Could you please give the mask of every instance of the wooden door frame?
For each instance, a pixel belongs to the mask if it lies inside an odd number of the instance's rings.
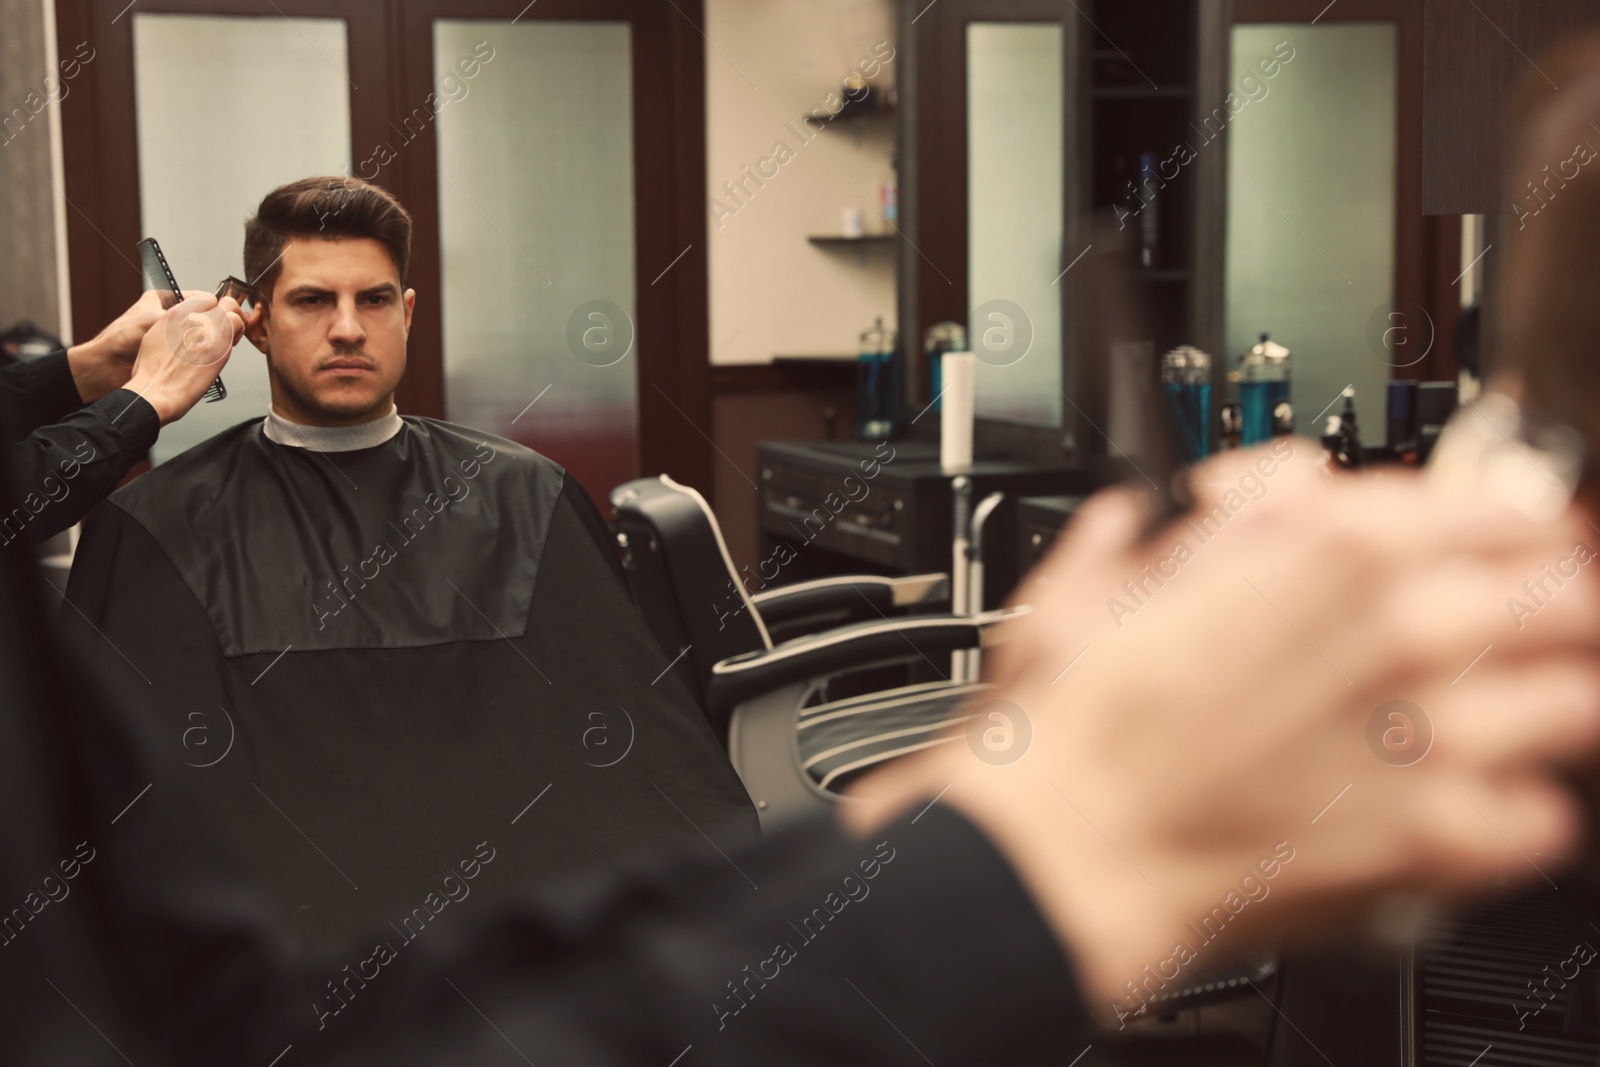
[[[1402,305],[1422,306],[1433,320],[1435,339],[1428,356],[1413,366],[1394,369],[1394,379],[1454,380],[1457,374],[1456,331],[1459,308],[1450,302],[1460,294],[1448,280],[1459,264],[1461,241],[1457,218],[1423,215],[1424,13],[1421,0],[1339,0],[1331,5],[1325,0],[1231,0],[1231,23],[1387,22],[1397,25],[1397,62],[1394,299]]]
[[[522,0],[400,0],[401,91],[405,99],[420,100],[433,88],[433,24],[436,19],[506,21],[620,20],[630,24],[634,176],[638,471],[643,475],[665,473],[710,493],[711,483],[708,265],[706,256],[704,43],[698,29],[702,3],[677,3],[678,10],[646,0],[544,0],[535,7]],[[412,259],[413,283],[442,293],[436,125],[428,124],[404,159],[417,222]],[[419,382],[421,400],[443,411],[442,326],[437,312],[423,323],[431,373]],[[612,487],[593,486],[596,494]]]
[[[903,258],[915,279],[916,315],[912,336],[919,337],[926,327],[943,320],[965,322],[968,313],[970,236],[965,221],[957,226],[949,218],[957,205],[964,220],[969,200],[967,76],[967,24],[974,22],[1060,23],[1064,26],[1065,76],[1070,79],[1079,75],[1071,8],[1057,0],[944,0],[936,7],[925,9],[908,26],[919,82],[907,119],[914,135],[912,153],[916,164],[919,213],[910,220],[910,236],[922,251]],[[1066,167],[1075,168],[1076,136],[1065,138]],[[1075,110],[1065,108],[1067,132],[1077,133]],[[1074,200],[1082,183],[1068,179],[1066,197]],[[1065,217],[1072,220],[1077,213],[1069,210]]]
[[[1063,247],[1079,247],[1080,220],[1084,217],[1083,130],[1074,84],[1085,77],[1081,62],[1081,19],[1065,0],[945,0],[930,6],[912,1],[902,5],[900,31],[909,55],[907,82],[901,85],[902,117],[899,154],[909,164],[902,176],[903,239],[899,276],[902,353],[915,369],[906,380],[918,390],[906,398],[912,412],[927,404],[921,338],[928,327],[945,319],[966,324],[970,312],[968,203],[969,199],[967,76],[967,25],[973,22],[1057,23],[1063,27],[1064,77],[1068,83],[1068,105],[1064,109]],[[979,418],[977,432],[984,441],[1003,445],[1013,455],[1059,456],[1064,434],[1088,442],[1079,414],[1064,411],[1061,430]],[[1062,388],[1080,399],[1093,391],[1084,389],[1087,371],[1075,354],[1070,287],[1063,287],[1063,360],[1074,368],[1074,379],[1062,381]],[[1087,402],[1088,418],[1099,419],[1099,406]]]
[[[709,492],[711,464],[706,231],[705,87],[702,0],[678,0],[666,8],[644,0],[544,0],[534,12],[524,0],[195,0],[138,0],[138,13],[340,17],[349,25],[349,55],[352,161],[362,158],[363,147],[391,140],[390,123],[408,112],[416,84],[432,84],[432,18],[626,19],[633,26],[638,394],[637,437],[641,472],[662,472]],[[136,299],[143,284],[132,255],[141,233],[131,17],[127,0],[58,0],[57,37],[66,55],[86,41],[96,53],[83,67],[72,93],[61,101],[74,336],[91,337]],[[436,298],[421,302],[408,347],[409,367],[396,395],[402,411],[436,417],[444,415],[436,149],[431,123],[422,134],[426,140],[376,179],[405,203],[416,218],[410,284]],[[663,277],[660,272],[688,246],[688,253]]]

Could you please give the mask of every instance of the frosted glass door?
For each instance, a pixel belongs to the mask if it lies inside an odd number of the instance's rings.
[[[622,22],[438,20],[434,25],[435,92],[450,101],[437,116],[445,394],[448,418],[536,447],[571,470],[596,498],[637,474],[637,366],[631,32]]]
[[[974,22],[967,26],[969,215],[970,256],[968,342],[977,357],[976,412],[981,416],[1054,426],[1062,424],[1062,272],[1065,90],[1062,25],[1045,23]]]
[[[243,277],[243,223],[267,192],[282,184],[312,175],[349,173],[351,134],[346,22],[340,19],[134,13],[132,33],[142,235],[157,238],[182,288],[211,290],[226,276]],[[164,428],[151,456],[159,463],[249,417],[264,416],[270,403],[265,358],[247,341],[240,341],[223,375],[229,395],[219,403],[200,403],[180,421]]]

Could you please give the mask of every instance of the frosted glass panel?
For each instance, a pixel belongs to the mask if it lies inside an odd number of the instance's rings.
[[[1059,24],[972,23],[967,26],[968,94],[970,290],[969,345],[978,354],[976,411],[979,415],[1057,426],[1061,424],[1062,339],[1061,290],[1055,282],[1063,268],[1063,30]]]
[[[447,88],[446,76],[461,81],[460,60],[487,56],[461,96],[438,116],[444,355],[448,418],[529,444],[569,468],[596,497],[636,475],[637,375],[630,32],[626,23],[440,21],[434,29],[436,84]]]
[[[315,174],[347,174],[351,163],[346,27],[342,19],[132,14],[142,234],[158,239],[181,286],[211,291],[227,275],[242,277],[243,224],[267,192],[287,182]],[[229,394],[223,402],[198,404],[185,418],[163,430],[152,457],[160,462],[239,422],[267,412],[269,388],[264,358],[248,341],[241,341],[223,375]]]
[[[1385,23],[1333,23],[1320,25],[1243,25],[1233,28],[1232,84],[1237,85],[1286,41],[1294,54],[1270,83],[1269,94],[1244,106],[1230,124],[1226,309],[1229,365],[1265,331],[1293,351],[1292,398],[1299,433],[1320,436],[1324,421],[1316,417],[1353,383],[1364,442],[1382,443],[1386,384],[1392,369],[1369,345],[1369,323],[1389,307],[1394,278],[1397,59],[1395,26]]]

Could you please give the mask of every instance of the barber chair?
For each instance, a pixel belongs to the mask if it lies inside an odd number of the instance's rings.
[[[701,494],[664,476],[625,483],[610,494],[626,573],[638,606],[668,657],[703,706],[768,828],[841,802],[840,791],[855,777],[896,757],[964,738],[950,727],[968,720],[989,685],[947,678],[829,699],[829,683],[841,676],[890,663],[937,664],[940,676],[980,677],[970,652],[981,648],[1004,613],[896,615],[899,611],[939,604],[949,595],[943,574],[900,578],[849,576],[748,591],[732,563],[716,518]],[[1130,1032],[1141,1037],[1113,1061],[1120,1065],[1155,1063],[1238,1064],[1257,1060],[1260,1044],[1230,1035],[1174,1038],[1170,1032],[1194,1022],[1193,1009],[1227,1011],[1229,1002],[1269,987],[1277,966],[1273,953],[1253,953],[1242,959],[1217,952],[1152,1001],[1152,1011]]]
[[[896,614],[941,603],[949,595],[944,575],[843,577],[749,590],[760,578],[735,569],[716,519],[701,493],[663,477],[626,482],[611,493],[625,569],[635,599],[653,633],[704,710],[768,826],[835,804],[843,787],[865,771],[895,757],[951,740],[947,729],[985,684],[949,681],[950,654],[981,648],[1007,614]],[[904,663],[927,664],[940,679],[830,699],[829,682],[868,670]]]

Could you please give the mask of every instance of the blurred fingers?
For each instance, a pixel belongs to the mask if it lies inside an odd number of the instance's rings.
[[[224,317],[226,323],[231,330],[232,338],[230,346],[235,345],[242,336],[244,328],[244,313],[237,300],[231,296],[225,296],[218,302],[217,309]]]
[[[1433,736],[1431,757],[1472,768],[1491,768],[1532,764],[1538,761],[1579,762],[1592,756],[1600,740],[1600,667],[1592,658],[1576,656],[1530,662],[1515,660],[1495,663],[1492,652],[1455,683],[1420,692],[1416,703],[1429,715]]]
[[[1399,472],[1377,472],[1335,480],[1329,488],[1329,502],[1339,510],[1338,525],[1347,535],[1374,542],[1405,561],[1436,560],[1457,553],[1488,555],[1530,553],[1547,559],[1552,553],[1569,554],[1584,532],[1581,522],[1572,513],[1550,522],[1536,521],[1513,509],[1483,499],[1438,491],[1421,475]]]
[[[1464,670],[1468,660],[1457,660],[1464,654],[1474,656],[1492,644],[1503,654],[1527,655],[1555,649],[1583,649],[1600,652],[1600,585],[1592,581],[1570,582],[1557,595],[1529,601],[1524,594],[1523,582],[1540,573],[1540,555],[1528,553],[1498,560],[1457,557],[1436,564],[1397,571],[1391,584],[1379,589],[1376,617],[1387,641],[1423,663],[1449,670]]]
[[[1583,828],[1578,806],[1568,790],[1543,775],[1529,773],[1498,778],[1466,776],[1436,785],[1423,808],[1412,815],[1419,821],[1415,838],[1418,872],[1426,884],[1454,890],[1468,884],[1505,876],[1523,883],[1553,880],[1564,866],[1562,858],[1572,854]]]

